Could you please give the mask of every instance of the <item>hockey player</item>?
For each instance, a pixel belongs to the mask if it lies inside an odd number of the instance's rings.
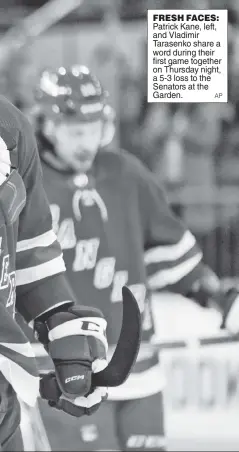
[[[107,120],[106,107],[107,97],[99,81],[83,66],[74,66],[68,70],[64,68],[54,71],[43,71],[37,91],[37,106],[41,116],[37,132],[44,177],[44,185],[50,202],[54,228],[63,249],[69,280],[76,293],[80,293],[82,301],[100,309],[108,321],[108,340],[113,349],[119,337],[121,288],[126,283],[136,297],[141,310],[143,334],[139,356],[133,372],[127,382],[117,389],[109,391],[109,398],[99,413],[95,413],[89,421],[83,418],[78,423],[68,424],[68,429],[64,433],[64,439],[68,436],[68,447],[75,450],[166,450],[165,442],[162,392],[164,383],[157,354],[150,344],[154,329],[150,300],[150,292],[164,289],[192,296],[199,304],[207,305],[209,298],[213,297],[226,321],[235,296],[227,300],[227,304],[223,307],[219,281],[216,276],[202,264],[202,254],[197,245],[194,237],[173,214],[168,205],[163,191],[151,173],[135,158],[123,150],[105,150],[102,145],[109,141],[107,135],[112,128],[112,121]],[[56,432],[65,421],[60,415]],[[239,327],[239,318],[237,314],[236,322]]]
[[[87,396],[92,369],[95,373],[106,366],[106,322],[101,312],[97,309],[76,306],[74,296],[64,276],[65,268],[61,250],[55,234],[52,229],[51,215],[48,202],[43,188],[40,162],[32,129],[25,117],[11,104],[1,96],[0,104],[0,290],[0,450],[9,451],[23,450],[19,426],[20,420],[20,408],[17,396],[29,405],[34,405],[39,392],[39,377],[33,350],[25,335],[14,319],[15,307],[28,322],[32,322],[40,340],[44,343],[55,367],[57,386],[61,388],[62,397],[57,403],[57,408],[76,416],[89,414],[99,406],[107,394],[107,388],[97,388]]]

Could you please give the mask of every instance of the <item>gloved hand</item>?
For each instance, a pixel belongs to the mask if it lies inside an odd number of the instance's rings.
[[[107,398],[107,387],[92,388],[92,374],[100,371],[107,366],[106,356],[108,347],[106,336],[106,329],[107,323],[101,312],[97,309],[80,306],[71,306],[62,311],[46,314],[40,319],[35,320],[34,328],[37,334],[39,341],[44,345],[54,364],[55,370],[55,374],[50,374],[44,381],[44,393],[48,392],[49,404],[71,415],[78,417],[91,414],[98,409],[102,401]]]
[[[230,334],[239,334],[239,290],[233,286],[229,287],[224,287],[223,283],[213,271],[208,266],[204,265],[202,269],[202,274],[200,279],[194,284],[190,293],[188,294],[189,298],[192,298],[203,307],[213,307],[220,311],[222,315],[222,321],[221,328],[225,328]]]
[[[203,264],[201,268],[201,277],[193,283],[191,290],[187,294],[187,298],[193,298],[200,306],[205,308],[209,307],[211,302],[214,297],[221,293],[221,282],[217,275],[213,271],[211,268]]]
[[[218,298],[217,303],[221,306],[222,316],[222,321],[221,328],[225,328],[229,333],[234,334],[239,334],[239,293],[237,288],[231,287],[232,288],[222,290],[220,294],[218,294]]]

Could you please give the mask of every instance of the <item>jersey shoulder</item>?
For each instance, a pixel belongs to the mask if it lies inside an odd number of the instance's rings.
[[[120,150],[105,151],[101,151],[101,160],[105,167],[107,169],[118,174],[125,179],[126,178],[132,177],[139,180],[149,176],[149,171],[140,160],[125,149],[118,149]]]
[[[105,160],[105,171],[111,175],[113,183],[120,179],[121,183],[130,190],[135,189],[139,194],[141,201],[141,205],[145,206],[149,203],[161,199],[163,204],[166,199],[168,203],[168,199],[165,188],[159,178],[153,173],[135,156],[123,149],[119,151],[110,153],[109,151],[108,156]],[[114,169],[112,172],[112,166]]]
[[[25,116],[12,103],[2,96],[0,96],[0,136],[10,153],[10,157],[13,165],[18,167],[21,175],[28,165],[35,150],[34,134],[31,125]]]

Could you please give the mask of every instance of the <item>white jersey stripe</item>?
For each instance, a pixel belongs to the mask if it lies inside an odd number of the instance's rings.
[[[49,230],[49,231],[30,239],[19,241],[17,244],[17,252],[20,252],[30,250],[37,247],[47,247],[54,243],[57,239],[56,235],[53,230]]]
[[[0,346],[1,345],[24,356],[29,357],[35,357],[34,349],[32,347],[30,343],[31,342],[23,343],[8,343],[0,342]]]
[[[148,282],[150,289],[154,290],[156,289],[160,289],[169,285],[176,283],[192,271],[201,260],[202,258],[202,253],[197,253],[196,255],[182,263],[176,266],[169,269],[161,270],[157,272],[153,275],[148,278]]]
[[[177,244],[171,245],[159,246],[149,250],[145,252],[144,257],[144,261],[146,265],[154,263],[158,263],[164,261],[172,261],[180,258],[184,255],[194,246],[196,242],[195,238],[188,229],[184,234],[182,238]]]
[[[31,406],[35,406],[36,401],[39,396],[39,386],[40,380],[38,376],[34,376],[29,373],[25,370],[19,365],[8,358],[4,356],[0,356],[0,369],[2,373],[6,379],[10,383],[17,394],[25,403]]]
[[[33,267],[26,268],[24,269],[20,269],[16,271],[16,286],[20,286],[42,280],[47,277],[55,275],[66,270],[65,265],[62,254],[57,257],[51,260]]]

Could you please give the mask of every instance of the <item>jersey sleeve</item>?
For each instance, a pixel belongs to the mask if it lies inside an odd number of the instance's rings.
[[[153,290],[168,290],[178,292],[185,294],[191,289],[193,283],[201,277],[202,271],[202,254],[193,235],[172,211],[170,207],[162,187],[157,182],[152,174],[147,170],[142,169],[140,180],[140,198],[141,214],[144,231],[144,243],[145,251],[144,258],[147,271],[148,281],[149,287]]]
[[[26,204],[20,215],[19,220],[16,265],[16,275],[17,297],[16,307],[22,316],[29,322],[46,311],[65,303],[72,303],[74,301],[74,296],[64,275],[65,267],[61,249],[55,234],[52,229],[52,219],[46,194],[43,185],[42,172],[36,143],[30,125],[26,122],[24,131],[19,142],[19,154],[25,152],[25,160],[22,166],[21,173],[26,190]]]

